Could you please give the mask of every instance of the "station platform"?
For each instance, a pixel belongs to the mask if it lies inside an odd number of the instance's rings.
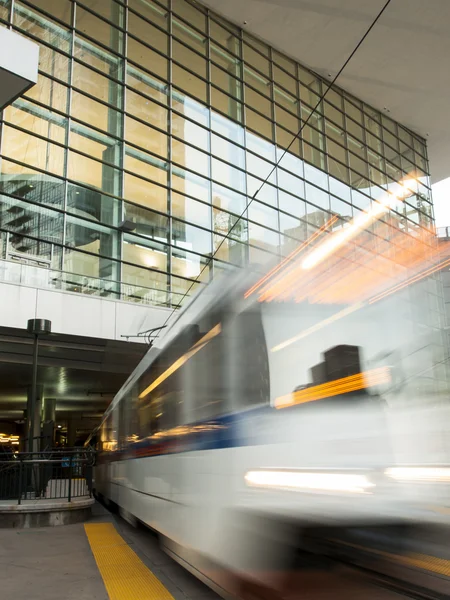
[[[219,596],[181,567],[160,549],[157,538],[144,528],[134,528],[96,502],[92,511],[92,517],[87,522],[53,527],[21,529],[0,529],[0,566],[2,577],[0,597],[18,600],[106,600],[218,600]],[[289,592],[270,596],[270,600],[362,600],[400,600],[412,596],[378,586],[345,567],[314,574],[301,568],[289,575]],[[388,559],[397,571],[390,574],[402,580],[426,587],[433,598],[450,598],[450,531],[441,529],[420,534],[420,544],[413,540],[405,556],[389,556],[382,552],[374,552]],[[368,547],[357,546],[358,555],[363,562]]]
[[[87,523],[40,528],[0,530],[0,568],[2,572],[1,598],[44,600],[130,600],[217,600],[218,596],[176,563],[161,550],[156,539],[147,531],[133,528],[123,520],[112,515],[97,503],[93,508],[93,516]]]

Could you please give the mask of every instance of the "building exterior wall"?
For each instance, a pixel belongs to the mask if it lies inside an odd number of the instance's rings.
[[[0,0],[0,22],[41,45],[38,84],[3,112],[1,128],[0,217],[1,259],[31,262],[59,273],[65,290],[173,308],[228,264],[262,263],[271,255],[284,256],[336,214],[341,223],[359,214],[396,182],[415,175],[414,193],[398,209],[386,217],[390,226],[411,234],[432,224],[431,198],[425,142],[388,117],[336,88],[329,91],[324,101],[313,111],[327,83],[315,74],[197,4],[182,0],[93,0],[82,2],[67,0]],[[119,228],[124,219],[135,220],[135,231],[126,233]],[[300,137],[293,137],[309,117]]]
[[[8,282],[0,281],[0,294],[2,310],[0,312],[0,327],[24,329],[29,319],[36,318],[50,319],[53,333],[123,341],[128,338],[130,341],[146,343],[149,339],[145,336],[137,337],[138,334],[164,325],[171,313],[171,309],[164,307],[152,307],[93,296],[89,296],[52,289]]]

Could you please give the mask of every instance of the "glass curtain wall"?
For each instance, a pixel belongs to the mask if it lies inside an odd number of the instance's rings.
[[[259,263],[272,254],[283,256],[336,215],[344,222],[368,207],[393,184],[413,173],[418,183],[400,212],[390,212],[389,225],[412,235],[419,228],[432,226],[431,195],[425,142],[388,117],[335,87],[313,112],[327,83],[305,68],[207,10],[186,0],[13,0],[0,0],[0,22],[40,44],[39,83],[2,113],[0,147],[0,227],[3,257],[27,255],[45,260],[53,269],[64,271],[72,289],[100,288],[104,295],[153,304],[178,306],[187,290],[190,294],[228,264]],[[126,220],[134,221],[134,231],[123,231],[120,225]],[[302,135],[293,138],[302,125]]]

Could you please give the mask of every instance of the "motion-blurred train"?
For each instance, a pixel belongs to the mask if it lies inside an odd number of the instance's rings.
[[[164,335],[158,338],[110,405],[98,430],[88,442],[100,449],[95,474],[95,494],[118,506],[125,519],[142,522],[157,532],[165,551],[222,594],[230,593],[229,573],[241,580],[262,579],[287,567],[293,552],[309,544],[307,532],[378,526],[394,527],[415,520],[432,495],[418,496],[417,480],[433,480],[431,467],[405,466],[406,461],[417,463],[415,431],[409,420],[402,431],[403,417],[392,420],[391,412],[403,415],[403,406],[420,406],[420,398],[413,398],[418,382],[408,383],[417,368],[412,331],[400,312],[392,313],[379,303],[342,307],[290,297],[273,299],[273,287],[281,279],[276,269],[273,276],[242,270],[212,282],[179,315]],[[419,443],[421,460],[440,461],[439,451]]]

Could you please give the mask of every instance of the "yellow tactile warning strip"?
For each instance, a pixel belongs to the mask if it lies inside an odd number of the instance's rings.
[[[109,523],[97,523],[93,524],[85,524],[85,530],[92,551],[109,596],[110,600],[174,600],[173,597],[159,580],[144,564],[135,553],[118,533],[113,524]]]
[[[413,567],[432,572],[449,577],[450,577],[450,560],[443,559],[437,557],[419,554],[411,554],[403,557],[401,556],[395,556],[396,561],[411,567]]]
[[[389,553],[382,551],[365,547],[347,542],[339,541],[339,543],[362,550],[368,551],[373,554],[379,555],[393,562],[407,566],[412,567],[450,577],[450,560],[440,558],[428,555],[411,553],[403,556]]]

